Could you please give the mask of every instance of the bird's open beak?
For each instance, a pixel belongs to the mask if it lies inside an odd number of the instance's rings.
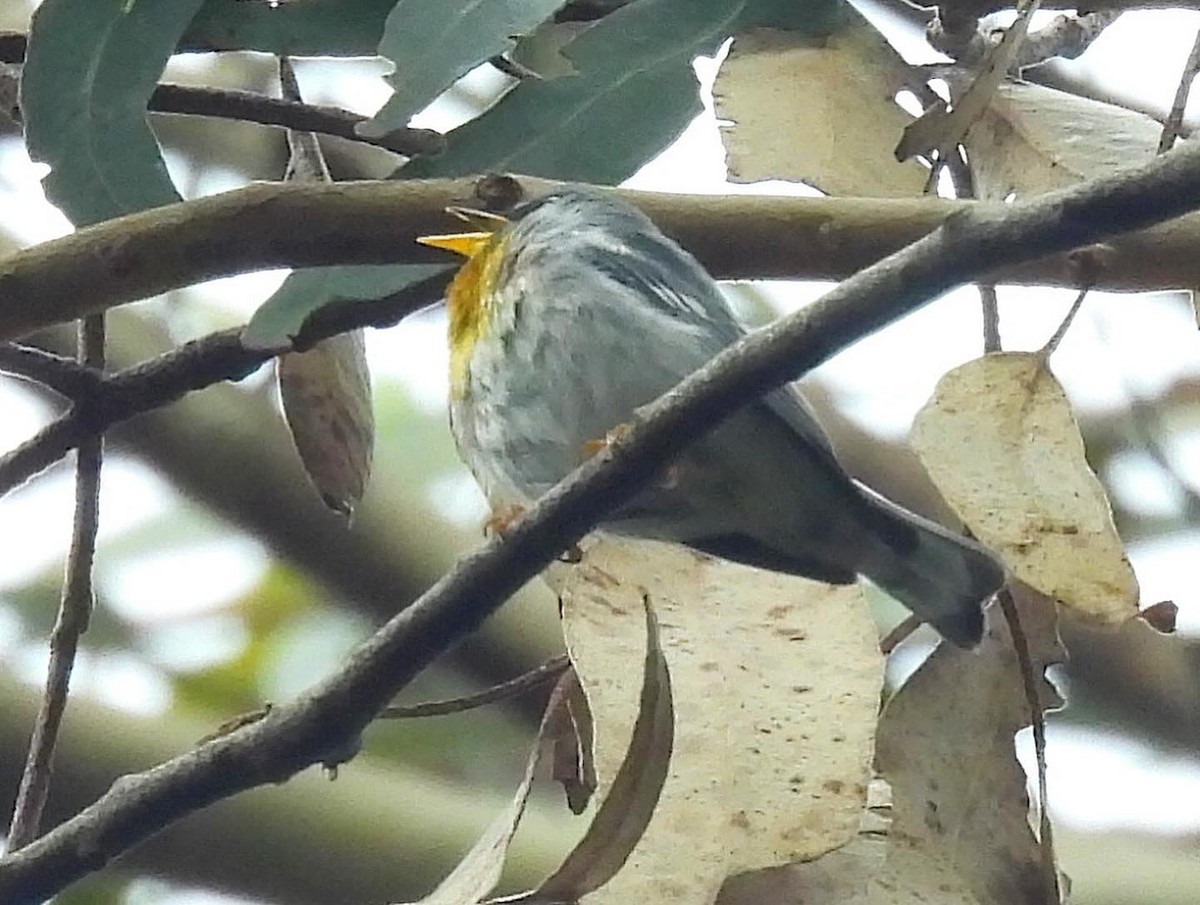
[[[453,252],[469,259],[473,257],[485,247],[491,238],[492,232],[470,232],[457,234],[435,235],[418,237],[416,241],[421,244]]]
[[[499,214],[462,207],[447,207],[446,211],[462,220],[475,229],[470,232],[419,237],[415,240],[421,244],[450,251],[463,256],[469,259],[482,250],[487,244],[495,231],[509,222],[507,218]]]

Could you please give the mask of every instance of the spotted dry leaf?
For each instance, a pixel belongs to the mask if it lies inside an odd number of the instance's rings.
[[[637,712],[639,641],[630,632],[640,622],[643,598],[650,600],[660,621],[663,648],[671,671],[676,720],[674,752],[668,777],[650,825],[622,871],[584,902],[595,903],[643,901],[711,902],[727,877],[741,872],[811,858],[842,845],[856,833],[868,782],[882,672],[876,630],[858,586],[835,587],[717,560],[674,545],[608,538],[587,549],[579,565],[556,567],[549,579],[562,597],[566,642],[593,714],[599,799],[605,798]]]
[[[745,182],[780,179],[805,182],[831,194],[904,198],[922,193],[928,170],[914,161],[898,162],[890,151],[911,119],[893,100],[904,84],[907,66],[897,52],[864,20],[857,20],[826,37],[816,38],[793,31],[757,29],[736,37],[713,88],[719,118],[728,122],[721,130],[731,179]]]
[[[974,360],[944,375],[931,398],[915,419],[911,441],[922,463],[943,496],[979,540],[998,554],[1016,577],[1080,614],[1105,624],[1119,624],[1137,611],[1138,585],[1113,522],[1111,508],[1104,489],[1086,461],[1082,438],[1064,392],[1038,353],[1000,353]]]

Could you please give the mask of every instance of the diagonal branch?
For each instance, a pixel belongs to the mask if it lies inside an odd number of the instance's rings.
[[[477,626],[556,555],[576,542],[610,510],[627,501],[666,467],[673,455],[750,400],[818,365],[845,347],[955,286],[1036,255],[1062,252],[1181,214],[1200,205],[1200,149],[1185,146],[1137,169],[1011,206],[997,213],[983,206],[951,218],[932,234],[845,281],[812,306],[740,341],[643,411],[631,429],[548,493],[505,534],[471,555],[357,649],[341,669],[294,702],[276,708],[264,720],[206,744],[152,770],[120,779],[97,803],[43,837],[0,861],[0,902],[41,901],[184,815],[248,788],[287,779],[313,763],[343,761],[361,733],[382,708],[429,663]]]

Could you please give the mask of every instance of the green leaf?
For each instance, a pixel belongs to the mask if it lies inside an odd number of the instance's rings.
[[[373,56],[383,33],[384,21],[397,0],[342,0],[321,2],[285,3],[273,8],[266,3],[241,0],[206,0],[179,43],[181,50],[221,51],[250,50],[280,55],[303,56]],[[156,0],[156,5],[164,5],[161,0]]]
[[[549,80],[526,79],[483,114],[449,133],[447,151],[434,158],[411,161],[399,174],[410,178],[458,175],[489,170],[506,170],[551,178],[614,184],[628,177],[676,138],[701,110],[692,63],[696,56],[713,53],[728,36],[747,27],[772,24],[802,27],[806,31],[825,33],[831,11],[838,9],[837,0],[819,0],[803,4],[770,0],[640,0],[623,7],[582,32],[562,50],[578,74]]]
[[[439,265],[385,265],[381,266],[340,266],[312,268],[291,273],[278,290],[257,309],[242,334],[242,343],[248,347],[265,350],[287,348],[311,313],[334,301],[380,299],[447,269]]]
[[[402,178],[449,176],[505,170],[567,180],[614,184],[628,177],[676,138],[701,109],[692,62],[697,55],[713,52],[727,36],[745,28],[762,25],[799,26],[809,33],[826,33],[841,0],[813,0],[799,5],[792,0],[637,0],[586,29],[563,49],[579,73],[550,81],[528,80],[518,85],[494,107],[450,134],[449,150],[436,157],[413,160],[397,173]],[[242,340],[265,349],[287,344],[309,314],[334,300],[377,298],[397,291],[431,274],[429,267],[342,267],[293,273],[252,319]]]
[[[395,72],[387,79],[394,89],[393,95],[373,119],[359,127],[360,134],[370,137],[382,137],[408,124],[408,120],[469,71],[491,57],[511,49],[514,38],[529,33],[564,4],[564,0],[460,0],[455,5],[443,0],[399,0],[388,17],[378,52],[395,64]]]
[[[43,182],[48,197],[78,226],[179,200],[145,116],[146,104],[177,41],[202,0],[138,3],[126,14],[122,0],[45,0],[34,14],[21,87],[26,140],[31,157],[49,164],[52,170]]]
[[[404,177],[459,175],[486,170],[506,170],[555,178],[614,184],[629,176],[679,134],[701,110],[692,63],[695,56],[715,50],[735,23],[745,3],[729,0],[643,0],[620,9],[581,33],[563,49],[578,74],[548,81],[525,79],[489,110],[450,133],[448,149],[436,158],[400,170]]]

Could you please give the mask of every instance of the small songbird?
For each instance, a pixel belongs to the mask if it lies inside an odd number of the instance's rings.
[[[637,409],[664,393],[745,334],[715,282],[694,259],[633,206],[600,192],[569,188],[526,203],[507,217],[476,215],[481,231],[420,239],[468,258],[448,288],[452,429],[460,453],[495,508],[527,506],[579,465],[610,433],[631,421]],[[614,533],[677,542],[712,555],[757,567],[842,585],[864,575],[954,643],[969,647],[982,637],[982,605],[1006,580],[1000,563],[982,547],[900,507],[849,477],[796,387],[789,384],[746,406],[682,451],[663,478],[607,517],[602,527]]]

